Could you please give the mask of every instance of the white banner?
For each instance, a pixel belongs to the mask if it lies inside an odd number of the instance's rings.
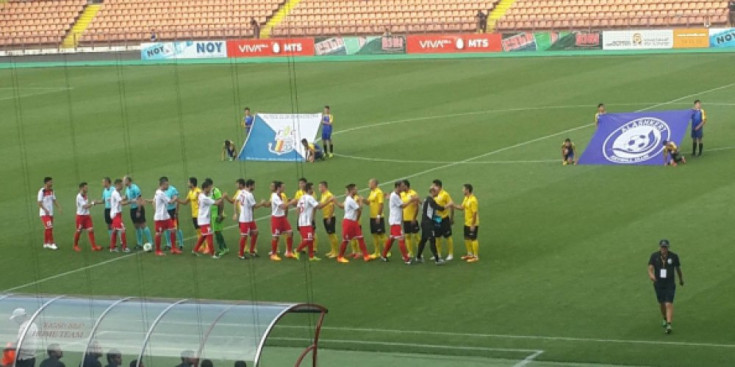
[[[142,60],[190,59],[217,58],[227,58],[227,49],[225,41],[218,40],[216,41],[191,41],[169,42],[143,43],[140,48]]]
[[[603,50],[634,50],[657,49],[672,49],[674,42],[674,34],[673,30],[633,30],[629,31],[603,31]]]
[[[240,160],[292,161],[303,161],[306,155],[301,140],[306,138],[309,143],[313,143],[321,125],[322,114],[262,114],[258,113],[255,118],[253,126],[239,155]]]

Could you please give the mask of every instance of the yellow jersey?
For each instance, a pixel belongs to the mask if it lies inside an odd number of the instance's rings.
[[[444,207],[452,201],[451,197],[446,190],[442,189],[438,194],[435,200],[437,204]],[[449,215],[449,209],[446,209],[442,211],[437,211],[437,215],[438,215],[442,218],[447,218]]]
[[[668,141],[664,148],[665,152],[670,154],[674,154],[678,152],[678,148],[676,144],[672,141]]]
[[[478,202],[476,196],[473,194],[465,197],[462,204],[464,208],[465,214],[465,226],[471,227],[473,224],[473,218],[478,212]],[[477,219],[474,225],[479,225],[479,213]]]
[[[197,219],[198,215],[198,211],[199,207],[198,202],[198,195],[203,191],[198,187],[194,187],[196,188],[188,190],[187,198],[191,207],[192,217]]]
[[[564,141],[561,146],[561,150],[568,149],[571,151],[569,153],[576,155],[576,145],[572,142],[568,147]]]
[[[377,216],[382,216],[382,209],[384,201],[384,194],[382,190],[378,187],[370,192],[367,200],[369,204],[370,210],[370,218],[377,218]]]
[[[407,222],[415,220],[414,218],[418,219],[417,215],[418,211],[418,203],[414,203],[414,204],[407,206],[403,209],[403,220]],[[409,202],[411,198],[419,196],[417,192],[411,189],[406,192],[402,192],[400,196],[401,196],[401,200],[405,203]]]
[[[294,195],[294,200],[298,200],[297,201],[304,195],[304,191],[300,189],[296,191]]]
[[[330,218],[334,216],[334,203],[330,203],[322,208],[322,211],[324,218]],[[328,190],[322,194],[320,198],[320,204],[323,204],[332,200],[333,196],[334,195]]]

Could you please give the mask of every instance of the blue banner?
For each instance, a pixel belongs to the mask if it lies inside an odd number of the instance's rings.
[[[677,110],[652,112],[607,114],[600,116],[598,128],[580,159],[578,164],[615,165],[663,165],[663,141],[672,141],[679,145],[684,137],[692,115],[692,110]]]
[[[227,50],[225,41],[189,41],[167,42],[145,43],[141,44],[141,60],[147,60],[185,59],[220,58],[227,58]]]
[[[710,47],[715,48],[722,48],[735,47],[735,27],[730,29],[710,29]]]
[[[306,139],[309,143],[313,143],[319,130],[321,119],[321,114],[257,114],[249,134],[237,159],[244,160],[277,161],[304,161],[305,153],[301,140]]]

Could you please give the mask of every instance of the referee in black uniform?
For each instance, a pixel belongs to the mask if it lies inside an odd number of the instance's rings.
[[[684,287],[683,275],[680,266],[680,261],[678,255],[669,250],[670,242],[663,238],[659,243],[659,251],[653,253],[650,257],[648,264],[648,275],[653,284],[663,319],[662,325],[665,329],[665,334],[670,334],[672,330],[673,308],[676,286],[674,270],[678,274],[679,284]]]

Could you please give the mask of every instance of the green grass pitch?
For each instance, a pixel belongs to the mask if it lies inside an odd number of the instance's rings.
[[[248,64],[84,67],[0,70],[0,155],[2,161],[0,288],[12,292],[240,299],[320,303],[330,308],[323,335],[323,365],[469,366],[492,365],[567,366],[576,363],[661,366],[731,366],[735,358],[733,305],[735,301],[732,237],[735,142],[735,80],[732,76],[735,54],[525,58],[281,64]],[[329,261],[311,265],[305,262],[238,261],[232,253],[218,261],[188,256],[178,258],[114,254],[71,251],[76,188],[79,181],[90,181],[92,195],[97,196],[102,176],[120,177],[131,172],[147,197],[152,197],[158,176],[167,175],[184,192],[187,176],[212,177],[220,188],[233,194],[235,178],[245,177],[257,180],[256,199],[265,198],[270,180],[283,180],[290,196],[299,177],[329,182],[338,196],[349,181],[364,189],[369,178],[378,178],[387,192],[393,180],[407,176],[422,195],[433,178],[441,178],[455,200],[461,200],[461,184],[473,183],[480,202],[480,241],[482,261],[473,265],[454,261],[445,266],[353,262],[345,266]],[[563,167],[558,158],[561,141],[570,136],[582,150],[592,133],[596,103],[605,102],[610,112],[689,108],[696,97],[708,113],[704,156],[679,167]],[[334,107],[336,158],[320,164],[219,162],[221,142],[227,138],[243,142],[239,123],[244,105],[258,112],[319,112],[325,103]],[[677,291],[674,335],[664,336],[652,288],[646,276],[646,261],[660,238],[668,238],[682,260],[686,286]],[[42,233],[34,198],[46,174],[54,177],[57,196],[64,209],[54,224],[59,252],[42,251]],[[98,241],[107,243],[99,207],[93,213]],[[267,252],[269,223],[261,218],[260,252]],[[464,252],[460,223],[455,224],[455,256]],[[230,248],[237,247],[237,231],[233,227],[224,232]],[[190,249],[192,229],[188,221],[182,220]],[[320,226],[320,252],[329,247]],[[690,139],[685,139],[681,149],[689,159]],[[289,75],[296,75],[294,93]]]

